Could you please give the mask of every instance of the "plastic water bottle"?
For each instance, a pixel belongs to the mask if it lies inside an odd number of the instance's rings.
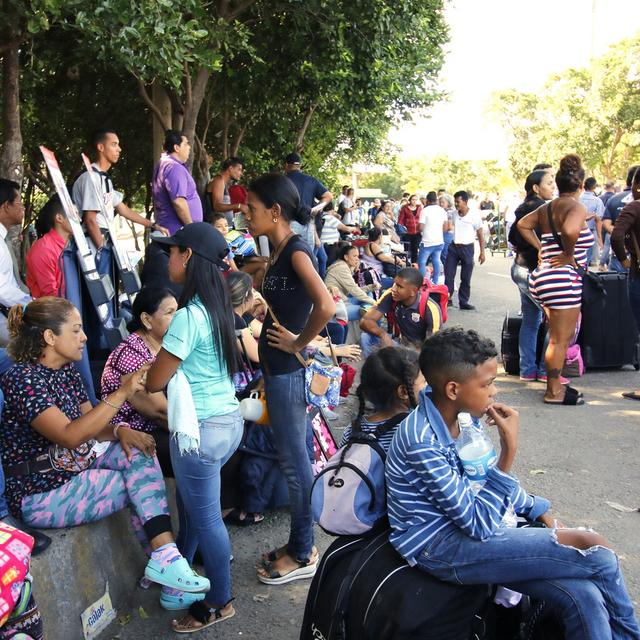
[[[463,466],[464,472],[471,484],[472,491],[477,494],[483,485],[489,470],[495,465],[497,458],[495,450],[491,441],[481,425],[477,427],[469,413],[459,413],[458,418],[460,434],[457,440],[458,454]]]
[[[460,434],[457,440],[458,454],[463,466],[464,472],[471,484],[471,488],[475,496],[482,489],[488,472],[497,463],[497,455],[491,440],[481,424],[475,424],[470,414],[466,413],[459,413],[458,418]],[[501,523],[501,527],[515,528],[517,524],[517,517],[513,507],[510,503],[508,508],[504,515]]]

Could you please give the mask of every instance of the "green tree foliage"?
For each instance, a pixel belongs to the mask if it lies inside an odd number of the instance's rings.
[[[55,125],[69,150],[77,150],[90,125],[107,117],[123,138],[128,175],[148,176],[153,156],[147,155],[150,117],[162,119],[150,85],[163,86],[171,102],[171,120],[162,124],[182,129],[196,142],[194,172],[202,186],[207,176],[207,153],[215,165],[230,153],[242,155],[251,175],[280,166],[284,155],[293,149],[302,150],[307,168],[330,182],[349,161],[384,159],[387,151],[382,142],[391,123],[407,116],[410,110],[425,108],[438,98],[437,77],[443,61],[442,45],[448,40],[442,0],[218,0],[215,4],[204,0],[139,0],[133,3],[122,0],[40,0],[36,3],[9,2],[21,7],[20,18],[36,35],[20,52],[27,136],[23,152],[33,163],[38,144],[52,138]],[[129,153],[129,140],[139,144],[144,153]],[[53,20],[67,31],[48,29]],[[142,180],[129,180],[134,190]]]
[[[450,193],[463,189],[475,194],[488,192],[493,193],[517,189],[508,169],[494,160],[456,160],[443,155],[431,158],[410,158],[398,160],[388,174],[376,174],[368,176],[360,181],[361,186],[380,189],[389,195],[397,197],[404,192],[423,194],[443,188]]]
[[[639,160],[640,123],[640,36],[619,43],[585,69],[571,69],[549,78],[540,92],[524,93],[513,90],[502,91],[493,96],[492,110],[511,137],[509,156],[512,171],[520,181],[537,162],[557,162],[561,156],[569,152],[579,153],[588,171],[603,180],[621,178],[625,174],[627,165]]]

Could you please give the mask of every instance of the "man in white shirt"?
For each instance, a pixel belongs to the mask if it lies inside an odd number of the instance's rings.
[[[71,196],[81,216],[88,236],[95,251],[99,273],[107,273],[111,265],[111,257],[108,245],[105,241],[107,230],[107,223],[102,213],[102,203],[108,208],[112,206],[114,212],[129,220],[146,228],[158,231],[164,235],[169,235],[168,230],[151,221],[130,209],[123,201],[123,194],[115,190],[111,178],[107,172],[119,160],[121,149],[117,134],[111,130],[105,129],[94,132],[92,144],[95,155],[93,169],[100,175],[100,191],[104,202],[100,203],[96,196],[89,172],[84,172],[78,177],[73,186]]]
[[[422,235],[418,256],[418,264],[421,274],[425,277],[427,264],[430,258],[433,266],[431,281],[438,285],[441,271],[441,255],[444,245],[444,232],[450,230],[447,213],[444,209],[437,204],[437,195],[434,190],[427,194],[426,200],[427,204],[422,210],[419,219],[419,230]]]
[[[25,305],[32,300],[32,297],[21,289],[14,274],[14,267],[9,248],[5,241],[9,230],[16,225],[21,225],[24,217],[24,206],[21,201],[20,188],[16,182],[0,178],[0,312],[0,346],[6,346],[9,339],[7,327],[7,315],[8,309],[17,304]]]
[[[460,310],[475,310],[474,306],[469,303],[471,288],[471,280],[474,264],[474,244],[477,237],[480,249],[479,260],[480,265],[485,262],[484,241],[482,227],[482,221],[479,211],[471,211],[468,206],[469,197],[467,191],[459,191],[454,194],[454,200],[456,211],[453,217],[453,223],[454,237],[449,249],[445,266],[445,283],[449,291],[449,303],[451,307],[456,273],[458,264],[461,264],[460,281],[458,296]]]

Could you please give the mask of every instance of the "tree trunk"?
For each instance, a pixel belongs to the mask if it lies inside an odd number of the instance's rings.
[[[304,121],[298,133],[295,150],[298,152],[302,152],[304,144],[304,140],[313,115],[317,106],[316,104],[311,104],[306,112]]]
[[[2,151],[0,155],[0,177],[12,180],[21,183],[23,176],[24,169],[22,161],[22,140],[20,122],[19,87],[19,42],[16,38],[13,44],[6,49],[3,54],[2,71],[2,107],[3,141]]]
[[[202,67],[197,70],[195,81],[193,83],[188,102],[185,102],[184,109],[184,118],[182,128],[182,132],[193,144],[195,137],[195,131],[199,112],[203,103],[210,74],[208,70]]]
[[[156,80],[152,87],[152,99],[153,103],[157,109],[153,118],[153,164],[157,162],[162,152],[165,135],[166,130],[171,127],[171,122],[172,112],[170,100],[166,92],[160,84]]]

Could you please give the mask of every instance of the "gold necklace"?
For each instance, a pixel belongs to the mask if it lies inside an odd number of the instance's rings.
[[[278,259],[282,250],[283,250],[285,244],[289,238],[295,234],[292,230],[278,245],[274,251],[269,258],[269,267],[273,266],[273,265]]]

